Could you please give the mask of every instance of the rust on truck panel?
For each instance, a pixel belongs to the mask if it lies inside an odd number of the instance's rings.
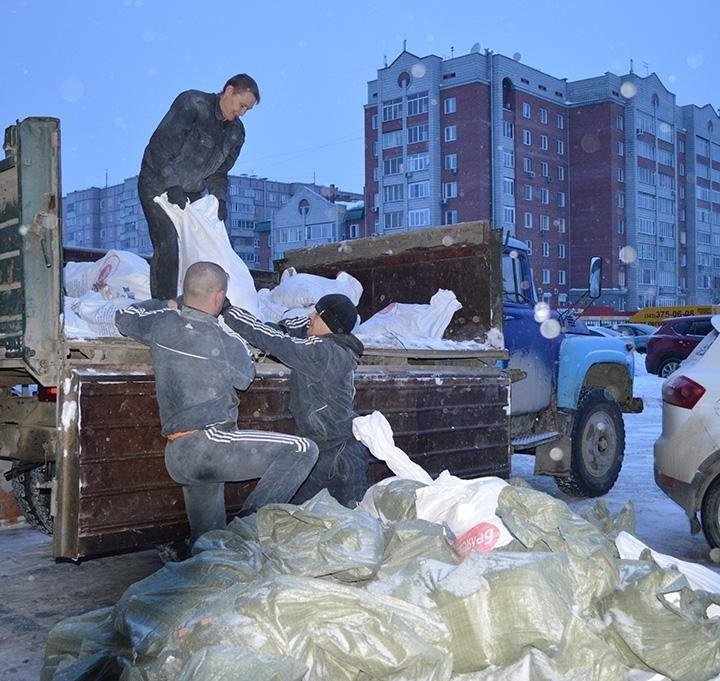
[[[74,374],[79,383],[78,416],[64,439],[77,438],[77,448],[68,450],[70,461],[61,460],[65,509],[76,508],[76,513],[64,513],[64,521],[73,527],[56,528],[66,539],[56,543],[56,556],[74,559],[114,551],[138,548],[184,535],[187,531],[181,488],[168,477],[163,460],[165,441],[161,436],[153,377],[127,374],[107,375],[86,371]],[[434,368],[388,371],[374,367],[360,367],[356,377],[358,411],[365,414],[377,409],[384,413],[395,431],[396,444],[435,476],[448,467],[455,475],[509,475],[508,422],[505,410],[508,399],[507,379],[501,376],[493,378],[458,369]],[[240,411],[239,427],[293,432],[295,426],[287,410],[288,371],[265,366],[248,392],[239,393]],[[228,514],[236,513],[255,482],[227,485]],[[374,460],[368,471],[371,483],[390,474],[384,463]],[[68,484],[67,473],[73,472],[76,482]],[[433,382],[433,390],[428,390],[428,380]]]

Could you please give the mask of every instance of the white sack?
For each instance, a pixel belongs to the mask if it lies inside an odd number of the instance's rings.
[[[124,297],[118,297],[108,300],[99,292],[92,291],[77,298],[64,297],[65,333],[67,337],[82,338],[109,337],[121,337],[115,322],[115,312],[138,301]]]
[[[100,259],[94,262],[68,262],[63,269],[64,288],[67,295],[73,298],[78,298],[92,291],[100,292],[106,299],[123,297],[138,301],[150,299],[149,266],[146,260],[133,252],[110,250]]]
[[[386,462],[391,471],[399,477],[420,482],[426,485],[416,491],[416,518],[446,525],[456,536],[454,546],[459,555],[465,556],[473,552],[486,552],[509,543],[513,538],[502,521],[496,514],[498,496],[507,483],[499,478],[489,477],[466,480],[455,477],[445,471],[435,480],[420,466],[411,460],[402,450],[395,446],[391,427],[382,413],[375,411],[371,414],[353,419],[353,433],[357,439],[364,443],[375,457]],[[367,493],[357,508],[376,515],[371,493]]]
[[[153,199],[167,212],[178,233],[179,267],[178,294],[182,291],[182,283],[185,272],[190,265],[198,261],[208,261],[216,263],[228,273],[229,277],[227,296],[233,305],[244,308],[253,314],[258,315],[257,295],[252,277],[247,266],[232,248],[224,223],[217,218],[218,202],[216,196],[208,194],[189,204],[183,209],[168,201],[165,193]]]
[[[720,574],[702,565],[681,560],[672,556],[654,551],[633,535],[625,531],[620,531],[615,540],[615,544],[622,559],[638,560],[645,549],[649,549],[651,555],[654,561],[663,569],[674,567],[686,577],[692,589],[697,590],[703,590],[710,593],[720,594]],[[720,616],[720,606],[713,604],[708,607],[707,612],[708,617],[715,617]]]
[[[334,293],[345,294],[357,306],[363,291],[362,284],[353,276],[345,272],[339,272],[334,279],[308,273],[298,273],[295,268],[291,267],[282,272],[280,283],[270,291],[269,296],[272,302],[283,306],[287,309],[309,307],[313,306],[321,297]]]
[[[454,313],[462,307],[452,290],[439,289],[432,297],[429,304],[392,303],[378,312],[360,325],[357,329],[358,334],[373,336],[378,336],[388,333],[402,337],[415,338],[441,338],[450,322]]]

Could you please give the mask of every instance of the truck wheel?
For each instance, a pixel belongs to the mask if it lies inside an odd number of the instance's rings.
[[[15,500],[28,523],[47,534],[53,534],[53,521],[50,504],[51,500],[51,491],[48,484],[52,478],[52,472],[49,464],[44,464],[26,471],[12,478],[12,486]]]
[[[613,486],[619,474],[624,456],[625,434],[621,411],[617,403],[603,388],[582,390],[572,430],[571,469],[569,477],[556,477],[556,481],[560,489],[573,496],[594,497],[606,494]]]
[[[720,548],[720,476],[711,485],[704,496],[701,508],[701,520],[703,532],[709,544],[714,548]]]
[[[674,358],[668,358],[662,362],[658,369],[658,376],[662,378],[667,378],[671,374],[678,369],[681,363],[681,360]]]

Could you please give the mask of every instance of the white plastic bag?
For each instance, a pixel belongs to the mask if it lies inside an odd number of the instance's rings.
[[[138,255],[127,251],[110,250],[100,259],[94,262],[68,262],[64,267],[63,271],[65,294],[73,298],[78,298],[93,291],[100,293],[106,299],[122,297],[137,301],[150,299],[149,268],[147,261]]]
[[[130,298],[122,297],[116,297],[108,300],[99,292],[92,291],[77,298],[65,297],[65,332],[68,337],[82,338],[97,337],[121,337],[115,322],[115,314],[117,310],[122,309],[136,302]]]
[[[198,261],[208,261],[216,263],[229,274],[229,282],[227,296],[232,304],[244,308],[256,316],[258,312],[257,295],[252,277],[247,266],[232,248],[224,223],[217,218],[218,202],[216,197],[209,194],[188,205],[183,209],[169,202],[166,193],[154,199],[168,214],[178,233],[179,263],[178,293],[182,292],[182,283],[185,272],[190,265]]]
[[[334,293],[340,293],[345,295],[357,306],[363,291],[362,284],[353,276],[345,272],[339,272],[334,279],[324,277],[308,273],[298,273],[295,268],[291,267],[282,272],[280,283],[270,291],[269,296],[272,302],[283,306],[287,309],[308,307],[313,305],[323,296]]]
[[[486,552],[509,543],[513,538],[501,520],[496,514],[498,496],[507,483],[499,478],[489,477],[465,480],[456,477],[445,471],[435,480],[420,466],[411,460],[402,450],[395,446],[391,427],[382,413],[375,411],[371,414],[353,419],[353,433],[357,439],[364,443],[375,457],[386,462],[391,471],[399,477],[420,482],[426,485],[416,491],[416,518],[447,525],[457,537],[454,543],[456,551],[463,557],[473,552]],[[368,492],[357,508],[373,514],[372,492]]]
[[[454,313],[462,307],[452,290],[439,289],[432,297],[429,304],[392,303],[362,323],[357,329],[357,334],[372,336],[380,336],[388,333],[407,338],[441,338],[450,322]]]

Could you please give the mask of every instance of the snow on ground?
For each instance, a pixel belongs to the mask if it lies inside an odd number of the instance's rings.
[[[635,535],[654,550],[711,567],[720,573],[720,567],[709,559],[710,548],[702,533],[691,535],[687,518],[683,510],[668,498],[655,484],[653,474],[653,446],[662,429],[661,379],[646,372],[644,364],[644,355],[635,354],[635,383],[634,394],[643,398],[645,407],[641,414],[623,414],[626,433],[625,457],[620,475],[612,490],[602,498],[607,504],[611,512],[617,512],[627,501],[631,500],[636,510],[637,524]],[[512,474],[529,481],[535,488],[550,494],[565,501],[577,512],[593,507],[595,500],[578,500],[559,491],[552,477],[533,475],[534,457],[526,455],[513,455]]]

